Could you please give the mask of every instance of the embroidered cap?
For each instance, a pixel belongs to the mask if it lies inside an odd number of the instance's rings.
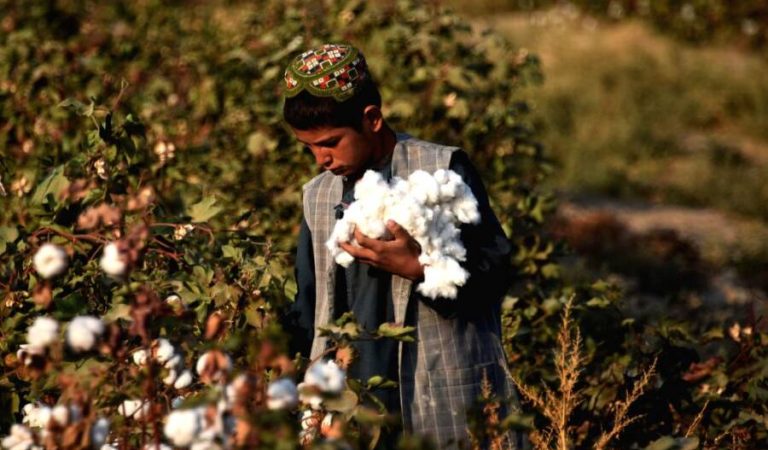
[[[340,44],[326,44],[321,47],[309,50],[297,56],[286,69],[284,77],[286,87],[285,96],[292,97],[305,90],[316,96],[325,97],[332,97],[340,103],[352,96],[362,81],[370,77],[364,57],[357,48],[350,45]]]

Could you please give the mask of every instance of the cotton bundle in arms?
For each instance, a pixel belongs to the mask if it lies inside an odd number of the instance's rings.
[[[354,201],[345,211],[343,218],[338,220],[326,245],[337,263],[345,267],[349,266],[354,258],[339,246],[338,242],[355,242],[353,235],[355,228],[368,237],[380,239],[390,239],[386,225],[387,221],[392,220],[402,226],[421,246],[420,263],[424,265],[424,279],[417,287],[418,292],[430,298],[456,298],[458,287],[464,285],[470,275],[460,264],[466,257],[466,250],[460,238],[460,225],[468,223],[478,223],[480,219],[476,200],[470,189],[458,174],[449,170],[439,170],[432,174],[420,170],[412,173],[407,180],[396,177],[389,184],[376,171],[367,171],[355,186]]]

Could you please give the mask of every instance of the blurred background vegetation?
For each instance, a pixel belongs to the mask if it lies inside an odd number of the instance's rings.
[[[593,261],[592,268],[619,275],[626,286],[640,297],[651,294],[669,299],[654,303],[667,311],[681,300],[687,302],[686,311],[705,305],[742,305],[757,297],[763,304],[768,262],[768,78],[763,75],[768,69],[768,3],[761,1],[698,1],[638,0],[586,1],[482,0],[475,2],[446,2],[470,17],[477,26],[494,28],[540,59],[544,82],[523,88],[531,102],[537,130],[556,168],[544,184],[558,193],[561,220],[556,230]],[[585,235],[593,236],[602,230],[601,242],[583,242]],[[682,260],[670,257],[673,246],[685,255]],[[669,277],[649,277],[641,274],[649,270]],[[646,244],[628,243],[629,238]]]

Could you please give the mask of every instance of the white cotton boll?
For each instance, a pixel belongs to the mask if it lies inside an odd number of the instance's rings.
[[[100,260],[100,265],[104,272],[113,277],[120,277],[126,272],[127,265],[123,256],[120,252],[116,243],[115,242],[111,242],[104,247],[103,255]]]
[[[172,358],[175,354],[175,350],[173,346],[166,338],[160,338],[155,341],[156,345],[155,352],[155,359],[161,364],[165,363]]]
[[[24,425],[13,424],[11,428],[9,436],[3,438],[0,443],[4,449],[19,450],[24,450],[31,449],[34,443],[32,431]]]
[[[116,444],[104,444],[98,449],[101,450],[117,450],[118,448]]]
[[[148,352],[144,349],[139,349],[132,354],[132,357],[134,364],[141,366],[147,364],[148,360]]]
[[[457,294],[457,286],[462,286],[465,284],[469,274],[461,267],[455,259],[449,258],[440,258],[431,265],[424,268],[424,281],[418,285],[417,290],[423,295],[433,298],[441,297],[448,298],[454,298]]]
[[[323,393],[339,394],[343,389],[345,384],[346,374],[332,359],[324,362],[318,362],[309,367],[305,375],[304,382],[310,385],[318,387]]]
[[[52,410],[51,418],[53,418],[54,422],[61,426],[67,426],[70,421],[70,411],[66,406],[62,405],[56,405]]]
[[[218,381],[223,379],[232,369],[232,363],[230,357],[224,353],[217,350],[211,350],[200,356],[197,361],[196,366],[196,370],[202,381],[206,383],[210,381]]]
[[[271,382],[267,390],[267,404],[268,408],[274,410],[291,408],[298,403],[298,392],[296,384],[291,379],[283,378]]]
[[[33,265],[40,276],[47,279],[63,273],[67,266],[68,260],[66,252],[60,247],[54,244],[46,243],[38,249],[33,258]]]
[[[163,383],[170,386],[174,384],[177,378],[177,374],[176,370],[172,369],[170,370],[169,370],[167,375],[162,379]]]
[[[379,172],[368,170],[355,185],[354,199],[366,198],[368,199],[386,195],[389,189],[388,185]]]
[[[52,344],[58,340],[58,336],[59,330],[57,321],[48,317],[37,317],[33,323],[28,329],[27,334],[27,341],[30,346],[40,348],[46,347]]]
[[[173,448],[165,444],[158,444],[160,445],[152,444],[146,444],[143,448],[143,450],[174,450]]]
[[[174,388],[178,389],[182,389],[188,387],[192,382],[192,374],[189,370],[185,370],[179,375],[174,384]]]
[[[416,170],[408,177],[409,189],[409,195],[413,197],[416,201],[422,204],[433,204],[437,202],[439,198],[440,190],[438,183],[432,175],[425,171],[421,170]]]
[[[166,437],[174,446],[181,447],[189,446],[195,439],[202,428],[202,417],[200,413],[197,409],[190,409],[186,410],[177,410],[172,412],[168,415],[163,429]]]
[[[346,268],[350,266],[353,261],[354,263],[354,257],[350,254],[346,252],[341,252],[336,255],[335,259],[334,259],[336,263]]]
[[[453,202],[451,210],[460,222],[474,224],[479,223],[480,219],[480,216],[476,199],[470,194],[460,198]]]
[[[305,374],[304,382],[298,385],[299,399],[302,403],[309,405],[312,409],[321,409],[323,398],[317,391],[323,394],[337,395],[342,391],[345,385],[346,375],[344,371],[332,360],[317,362],[308,368]]]
[[[23,407],[24,416],[21,422],[33,428],[46,428],[52,416],[52,409],[46,405],[28,404]]]
[[[356,201],[347,207],[343,218],[338,220],[326,245],[333,259],[342,266],[348,267],[355,259],[339,247],[338,242],[350,242],[354,246],[353,230],[357,229],[368,237],[387,240],[392,237],[386,227],[387,220],[392,220],[405,229],[421,246],[420,263],[429,266],[429,270],[425,270],[425,280],[421,283],[420,292],[432,298],[442,297],[455,298],[459,286],[466,282],[468,274],[457,263],[466,259],[466,249],[461,240],[459,223],[477,223],[480,219],[476,201],[471,191],[458,174],[449,170],[437,170],[434,175],[424,171],[415,171],[405,180],[395,177],[387,184],[379,174],[369,170],[356,185],[354,195]],[[452,260],[452,264],[443,261]]]
[[[178,354],[175,354],[163,364],[165,368],[170,369],[177,369],[182,368],[183,364],[183,359],[181,355],[177,353]]]
[[[92,349],[97,341],[104,331],[104,324],[100,319],[92,316],[78,316],[73,319],[68,328],[67,333],[67,342],[70,348],[77,352],[88,351]]]
[[[201,441],[197,440],[189,448],[189,450],[225,450],[222,446],[216,442],[211,440],[205,440]]]
[[[90,434],[91,438],[91,443],[92,447],[97,448],[103,449],[106,443],[109,434],[110,428],[110,420],[103,417],[99,417],[93,424],[91,428]]]
[[[125,400],[118,408],[118,413],[126,417],[131,417],[134,419],[139,420],[143,418],[149,411],[149,403],[143,400]]]

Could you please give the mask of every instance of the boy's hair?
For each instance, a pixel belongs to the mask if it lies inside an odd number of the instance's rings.
[[[332,97],[323,97],[312,95],[309,91],[305,90],[292,97],[286,97],[283,109],[283,115],[286,122],[292,127],[299,130],[306,130],[323,127],[350,127],[359,132],[362,128],[363,111],[371,104],[381,108],[381,95],[375,83],[369,75],[356,86],[352,96],[343,101],[339,101]]]

